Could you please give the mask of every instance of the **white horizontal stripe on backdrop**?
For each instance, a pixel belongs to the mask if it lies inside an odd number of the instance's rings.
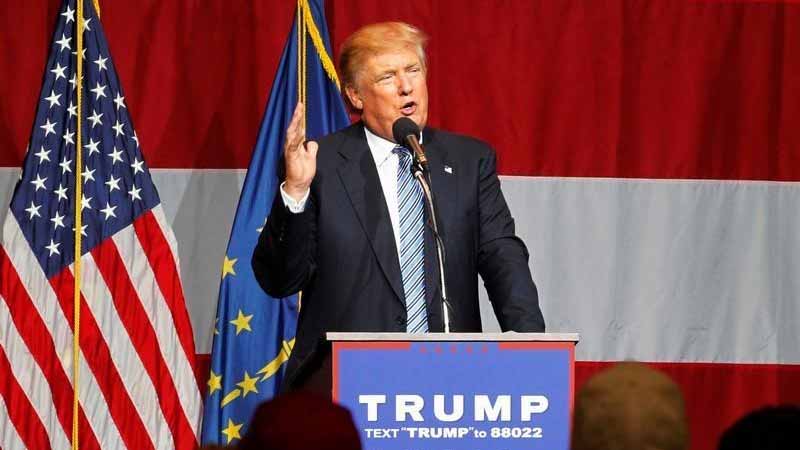
[[[743,181],[528,177],[502,177],[503,189],[517,223],[517,231],[529,247],[533,276],[538,288],[549,332],[578,332],[581,336],[577,357],[581,360],[615,360],[631,358],[652,361],[696,361],[754,363],[800,363],[800,345],[793,325],[800,322],[800,183]],[[245,170],[153,169],[152,174],[160,194],[166,216],[178,241],[182,278],[199,353],[209,353],[221,265]],[[0,220],[4,219],[19,169],[0,167]],[[499,330],[484,292],[480,293],[485,332]]]

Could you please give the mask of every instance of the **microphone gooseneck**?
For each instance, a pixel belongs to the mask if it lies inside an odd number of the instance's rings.
[[[451,330],[451,320],[450,316],[452,308],[447,292],[447,285],[445,275],[445,249],[443,241],[440,236],[434,197],[431,187],[431,181],[427,158],[423,148],[419,142],[420,130],[417,124],[412,120],[406,117],[401,117],[393,123],[393,136],[397,144],[402,145],[412,150],[414,161],[412,168],[413,175],[418,181],[422,189],[423,195],[428,213],[428,223],[434,237],[439,275],[439,282],[441,291],[444,332],[448,334]]]

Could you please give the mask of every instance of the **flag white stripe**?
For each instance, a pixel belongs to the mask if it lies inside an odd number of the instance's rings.
[[[17,431],[10,419],[9,414],[2,396],[0,396],[0,449],[9,450],[26,450]]]
[[[110,413],[108,406],[100,388],[81,350],[79,382],[79,398],[81,406],[94,433],[99,443],[101,449],[121,449],[125,447],[118,429]],[[71,369],[71,351],[64,353]],[[71,372],[68,373],[71,381]]]
[[[170,308],[161,291],[143,248],[140,243],[133,227],[127,227],[111,237],[120,253],[123,264],[131,279],[137,295],[142,301],[142,306],[155,332],[162,356],[174,382],[182,408],[193,429],[197,434],[202,402],[192,368],[181,344]]]
[[[52,449],[70,448],[70,442],[55,412],[55,408],[48,381],[42,372],[20,335],[12,320],[8,306],[4,299],[0,299],[0,325],[0,343],[5,351],[11,367],[11,374],[17,381],[39,417],[49,438]]]
[[[81,290],[104,339],[108,346],[112,360],[121,378],[123,385],[144,425],[155,448],[171,448],[173,444],[172,434],[160,407],[157,392],[149,377],[132,341],[113,303],[111,294],[91,253],[82,256],[82,279]]]
[[[14,216],[9,214],[4,223],[3,241],[9,258],[41,319],[47,325],[55,350],[60,356],[60,363],[68,379],[72,380],[72,347],[73,333],[48,280],[25,240]],[[120,433],[110,413],[97,381],[84,356],[81,351],[80,364],[79,399],[82,405],[89,405],[83,411],[102,448],[123,448]],[[21,272],[19,268],[27,269]]]

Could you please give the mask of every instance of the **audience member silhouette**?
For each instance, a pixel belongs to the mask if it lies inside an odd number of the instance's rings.
[[[800,406],[783,405],[763,408],[749,413],[732,425],[721,437],[718,448],[720,450],[795,450],[800,449]]]
[[[575,450],[686,450],[688,446],[688,430],[683,397],[679,387],[668,376],[641,363],[623,362],[601,372],[589,379],[578,393],[575,406],[571,448]]]
[[[330,399],[319,395],[301,391],[296,391],[279,396],[259,406],[250,422],[248,429],[238,447],[239,450],[361,450],[360,438],[349,411],[341,406],[332,403]]]

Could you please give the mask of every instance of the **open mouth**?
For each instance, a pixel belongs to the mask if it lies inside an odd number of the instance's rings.
[[[408,102],[402,106],[401,111],[403,115],[407,116],[412,115],[416,110],[416,106],[417,108],[416,102],[410,101],[412,102]]]

